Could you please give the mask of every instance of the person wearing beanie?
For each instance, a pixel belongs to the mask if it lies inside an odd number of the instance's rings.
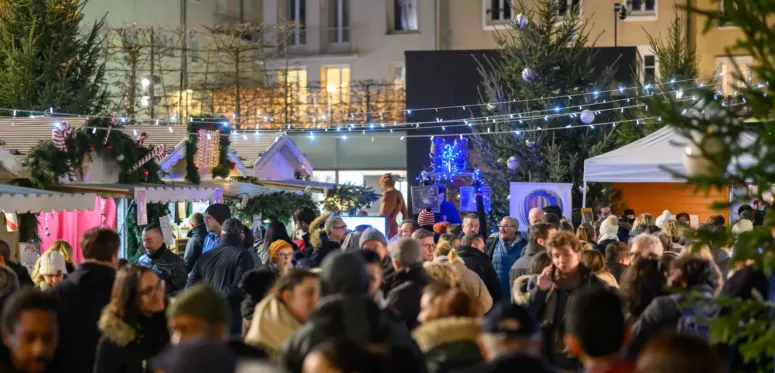
[[[264,269],[272,272],[279,276],[285,275],[293,265],[292,263],[294,258],[294,250],[291,244],[283,240],[276,240],[269,244],[267,251],[269,260],[263,267]]]
[[[359,248],[363,250],[370,250],[375,252],[379,256],[381,263],[383,278],[387,277],[395,272],[390,255],[388,254],[386,237],[379,231],[373,228],[369,228],[360,235]]]
[[[603,221],[600,225],[600,235],[598,241],[597,250],[598,250],[605,254],[606,247],[610,244],[615,243],[619,241],[619,236],[618,234],[620,226],[619,224],[619,220],[616,216],[612,215],[603,220]]]
[[[433,231],[436,235],[440,236],[447,233],[447,229],[450,224],[449,222],[438,222],[433,225]]]
[[[66,263],[64,256],[60,252],[48,250],[38,259],[39,263],[38,278],[34,279],[34,280],[41,290],[48,290],[57,284],[62,281],[67,272]]]
[[[241,304],[242,326],[243,337],[246,334],[250,327],[256,305],[266,296],[275,284],[278,278],[277,273],[262,268],[247,271],[243,276],[239,284],[239,288],[245,293],[245,298]]]
[[[334,252],[323,261],[320,275],[321,285],[321,299],[305,324],[286,342],[280,358],[280,364],[285,371],[292,373],[301,373],[305,357],[321,342],[331,339],[349,339],[362,346],[368,346],[377,344],[386,345],[392,352],[404,351],[414,359],[404,359],[400,362],[405,363],[407,371],[424,371],[424,357],[406,329],[392,320],[389,314],[378,306],[369,294],[369,277],[362,257],[349,253]]]
[[[415,238],[409,239],[405,238],[389,244],[388,249],[396,272],[385,279],[385,288],[389,289],[386,294],[386,302],[389,308],[393,309],[402,322],[411,330],[418,326],[418,316],[420,312],[420,301],[422,297],[424,287],[434,281],[426,272],[423,265],[424,259],[423,255],[424,249],[419,240]]]
[[[664,210],[660,216],[656,218],[656,219],[655,223],[658,228],[662,229],[664,225],[664,223],[670,220],[671,220],[671,212],[668,210]]]
[[[223,296],[228,303],[231,310],[231,326],[230,330],[232,336],[241,336],[242,326],[240,308],[241,303],[245,295],[238,285],[245,273],[258,266],[248,250],[243,247],[243,225],[238,219],[230,218],[223,222],[220,243],[212,250],[203,254],[195,265],[188,279],[187,288],[201,282],[209,285]]]
[[[227,219],[231,218],[231,212],[229,207],[224,204],[213,204],[206,209],[204,215],[204,221],[208,234],[205,238],[202,248],[202,254],[208,252],[220,244],[220,238],[223,224]]]
[[[418,218],[418,223],[420,227],[433,232],[433,227],[435,223],[434,216],[430,209],[424,209],[419,213]]]

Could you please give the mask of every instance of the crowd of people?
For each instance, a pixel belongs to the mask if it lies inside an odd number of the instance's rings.
[[[722,372],[746,367],[735,346],[710,346],[708,321],[724,309],[712,301],[716,294],[745,298],[768,293],[766,275],[745,263],[731,268],[730,248],[692,245],[687,214],[637,215],[630,209],[618,218],[604,202],[596,208],[597,220],[574,227],[555,205],[529,211],[529,227],[520,231],[517,218],[504,217],[494,233],[486,236],[485,222],[474,214],[463,215],[459,223],[438,220],[429,210],[392,228],[397,233],[390,238],[371,226],[348,227],[341,218],[301,207],[292,215],[296,233],[290,235],[284,223],[275,221],[259,234],[233,217],[227,205],[215,204],[191,216],[188,245],[181,257],[166,247],[160,226],[152,224],[143,229],[143,255],[134,264],[119,259],[119,234],[108,228],[93,228],[79,240],[84,260],[75,268],[70,244],[59,240],[42,255],[30,276],[25,268],[11,261],[9,246],[0,240],[0,333],[0,373],[281,372],[304,373],[355,372],[644,372]],[[753,228],[753,210],[744,207],[732,231],[739,233]],[[724,218],[716,215],[697,230],[723,229]]]

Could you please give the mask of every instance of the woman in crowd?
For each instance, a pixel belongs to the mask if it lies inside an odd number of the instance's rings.
[[[241,304],[241,312],[243,320],[242,331],[243,338],[249,329],[252,321],[256,305],[260,302],[274,285],[277,279],[278,274],[266,268],[260,268],[248,271],[243,276],[239,284],[239,288],[245,293],[245,297]]]
[[[284,344],[297,329],[304,323],[315,308],[320,296],[320,282],[317,274],[308,270],[300,269],[292,269],[278,280],[270,294],[257,305],[250,328],[245,337],[245,342],[250,345],[261,348],[268,353],[272,361],[277,362],[280,353]]]
[[[443,262],[431,261],[433,262],[425,262],[423,266],[427,274],[434,280],[444,284],[452,288],[458,287],[458,279],[459,275],[456,270],[451,264]]]
[[[515,304],[526,305],[529,299],[529,294],[536,288],[538,276],[542,273],[544,269],[552,264],[552,260],[546,250],[535,255],[530,263],[529,274],[518,277],[514,282],[512,289],[512,298]]]
[[[652,215],[647,213],[643,213],[636,218],[632,226],[632,229],[630,233],[631,238],[638,235],[638,234],[642,233],[650,226],[655,226],[655,220]]]
[[[697,337],[677,334],[662,334],[651,339],[644,349],[637,361],[636,366],[638,373],[686,373],[690,372],[723,373],[723,365],[715,349],[709,346],[707,342]]]
[[[618,284],[614,276],[606,270],[606,264],[602,253],[596,250],[583,251],[581,260],[582,264],[589,269],[609,286],[618,288]]]
[[[423,318],[423,324],[413,332],[413,337],[425,355],[428,373],[443,373],[462,368],[482,361],[482,356],[477,344],[476,339],[481,331],[481,323],[479,319],[483,314],[476,301],[460,290],[448,288],[444,289],[427,289],[436,296],[426,306],[434,309],[426,312]]]
[[[684,227],[678,221],[674,220],[670,220],[665,222],[661,231],[666,234],[670,239],[672,243],[672,247],[672,251],[676,251],[680,252],[683,247],[684,242],[683,238],[684,232],[683,233]],[[665,250],[671,250],[670,248],[665,247]]]
[[[659,259],[655,257],[641,258],[633,264],[629,266],[622,276],[622,280],[620,284],[620,290],[625,308],[625,314],[628,319],[628,323],[632,324],[637,320],[652,300],[659,296],[666,294],[665,287],[666,279],[663,273]]]
[[[170,341],[165,314],[166,300],[161,281],[152,269],[134,264],[130,264],[117,272],[110,301],[103,311],[98,325],[102,335],[97,346],[94,373],[142,373],[151,372],[149,360],[164,350]]]
[[[594,226],[589,223],[582,223],[578,228],[576,233],[579,240],[589,243],[593,245],[593,246],[597,246],[597,238]],[[582,235],[584,237],[583,241],[581,238]]]
[[[72,247],[67,241],[61,240],[57,240],[50,246],[46,252],[52,251],[57,252],[63,256],[65,260],[65,265],[66,271],[64,274],[66,275],[73,272],[75,268],[72,261]],[[35,264],[31,276],[37,287],[39,283],[40,275],[39,271],[40,259]]]
[[[287,242],[294,251],[298,251],[298,248],[288,235],[286,227],[282,222],[276,221],[271,221],[267,227],[262,243],[257,250],[259,256],[263,264],[269,263],[270,256],[269,253],[269,246],[276,241],[281,240]]]
[[[294,254],[294,250],[291,244],[284,240],[275,240],[269,245],[267,250],[268,260],[262,268],[270,271],[279,276],[285,275],[292,267],[292,262]]]
[[[604,220],[600,225],[600,235],[597,247],[597,251],[598,250],[605,254],[607,246],[614,243],[619,242],[619,238],[618,234],[619,228],[619,221],[617,217],[613,215],[611,215]]]
[[[456,248],[460,246],[460,238],[454,234],[450,233],[446,233],[439,236],[439,243],[443,242],[441,241],[448,242],[451,246],[452,248]]]
[[[492,307],[493,301],[491,295],[487,289],[485,284],[478,274],[465,266],[463,260],[458,256],[457,252],[449,242],[440,240],[436,247],[434,254],[435,261],[450,263],[456,270],[458,274],[458,285],[470,296],[476,300],[484,311],[488,311]]]
[[[65,257],[58,251],[49,250],[42,255],[36,262],[33,280],[35,286],[43,290],[50,290],[57,284],[63,280],[67,273]]]

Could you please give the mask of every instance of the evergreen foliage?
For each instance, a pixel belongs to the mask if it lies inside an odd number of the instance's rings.
[[[95,114],[100,112],[106,104],[107,94],[104,85],[104,63],[101,56],[99,32],[103,24],[102,20],[97,21],[84,30],[80,27],[84,16],[83,10],[86,0],[14,0],[3,1],[0,13],[0,107],[43,111],[52,108],[58,112],[77,114]]]
[[[357,212],[363,208],[369,208],[375,201],[379,200],[379,196],[374,192],[373,188],[366,186],[365,183],[361,186],[357,186],[349,182],[347,182],[329,191],[326,198],[322,203],[323,209],[337,215],[347,215],[354,216]]]

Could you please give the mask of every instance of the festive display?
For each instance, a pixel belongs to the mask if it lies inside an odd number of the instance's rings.
[[[372,188],[365,185],[357,186],[351,183],[347,182],[329,191],[322,203],[323,209],[336,215],[340,215],[344,214],[354,216],[360,210],[364,208],[369,208],[375,201],[379,200],[379,196]]]
[[[107,145],[111,133],[112,127],[118,124],[118,113],[114,112],[111,119],[110,123],[107,127],[105,131],[105,133],[103,141],[103,146]]]
[[[204,167],[207,171],[211,172],[213,177],[227,178],[231,170],[228,154],[230,142],[229,136],[232,130],[232,126],[227,118],[220,116],[191,117],[187,127],[188,137],[186,151],[186,179],[193,184],[200,184],[200,168]],[[203,152],[199,154],[200,139],[204,139]],[[200,164],[203,156],[208,165]]]
[[[52,130],[52,136],[54,144],[56,148],[64,153],[68,153],[67,142],[70,139],[72,132],[70,125],[66,122],[63,122],[56,127],[56,128]],[[67,172],[68,178],[71,181],[77,180],[72,167],[71,160],[66,158],[65,161],[68,168]]]
[[[528,26],[529,19],[523,14],[518,14],[515,18],[515,23],[519,29],[523,29]]]
[[[148,137],[148,133],[146,132],[142,132],[137,136],[136,140],[136,144],[139,146],[143,146],[143,145],[145,141]]]
[[[433,176],[440,179],[445,180],[452,178],[459,174],[473,171],[468,167],[468,141],[464,138],[456,139],[451,143],[446,143],[444,139],[437,137],[432,139],[429,155],[431,160],[431,167],[423,172],[428,176]]]
[[[519,161],[517,157],[515,156],[511,156],[507,161],[507,168],[512,171],[516,170],[517,169],[519,165]]]
[[[231,200],[226,202],[230,207],[232,216],[238,218],[244,223],[252,225],[254,215],[259,215],[265,220],[275,220],[288,224],[292,219],[293,212],[298,208],[304,206],[309,207],[315,211],[319,211],[317,204],[312,200],[312,196],[307,193],[283,192],[275,192],[250,197],[246,203],[242,205],[241,201]]]
[[[133,172],[150,161],[152,159],[157,159],[155,160],[160,161],[165,157],[167,153],[167,149],[165,144],[157,146],[149,153],[135,163],[132,168],[127,172]],[[147,177],[147,173],[143,175]]]
[[[523,69],[522,74],[522,78],[523,80],[528,82],[533,80],[534,79],[536,74],[534,70],[528,67],[527,67]]]
[[[590,110],[586,109],[581,112],[580,117],[581,121],[585,124],[590,124],[594,121],[595,117],[595,113]]]

